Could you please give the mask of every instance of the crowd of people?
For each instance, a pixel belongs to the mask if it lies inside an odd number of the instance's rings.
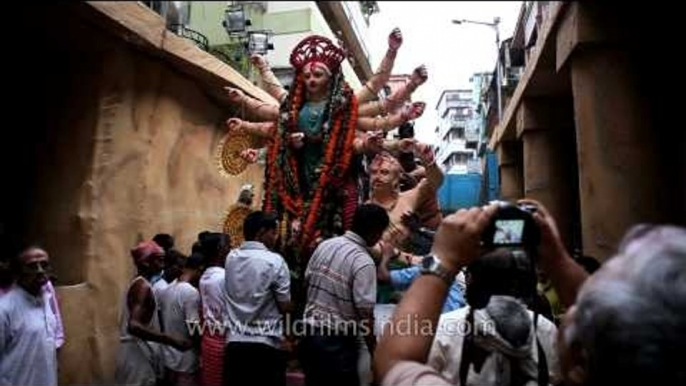
[[[122,300],[115,383],[125,385],[202,385],[257,384],[286,385],[287,362],[297,357],[307,385],[424,385],[527,385],[684,384],[686,376],[678,354],[686,344],[686,229],[670,226],[638,226],[631,229],[620,244],[616,255],[592,274],[565,251],[553,219],[541,203],[525,201],[538,207],[533,216],[542,234],[535,261],[523,250],[500,247],[485,252],[481,245],[481,234],[498,209],[495,205],[462,210],[442,220],[430,252],[417,269],[389,270],[387,264],[393,249],[382,242],[382,259],[375,259],[371,249],[379,243],[390,222],[387,210],[373,203],[357,207],[350,230],[320,243],[310,258],[305,275],[307,301],[302,316],[293,318],[290,268],[274,248],[278,235],[278,221],[273,214],[254,210],[243,223],[244,242],[234,250],[226,233],[201,232],[187,257],[175,248],[173,236],[162,234],[138,244],[130,253],[137,271]],[[57,385],[57,350],[65,342],[59,308],[49,276],[49,254],[38,245],[24,247],[1,271],[0,320],[0,385]],[[375,327],[374,308],[377,301],[377,283],[390,282],[407,290],[381,334]],[[544,274],[566,312],[559,325],[541,312],[540,276]]]
[[[351,89],[340,68],[348,53],[325,36],[308,36],[295,46],[289,60],[296,73],[290,88],[283,88],[263,56],[252,57],[266,91],[280,103],[266,103],[229,86],[226,93],[231,104],[252,111],[254,122],[232,117],[226,123],[231,139],[249,135],[251,146],[237,153],[248,162],[257,161],[257,148],[266,150],[263,211],[251,211],[252,192],[242,189],[237,214],[247,211],[240,234],[202,231],[186,256],[170,234],[157,234],[129,251],[137,273],[122,292],[114,380],[118,385],[280,385],[304,383],[308,385],[525,385],[686,384],[686,373],[678,355],[686,345],[686,229],[670,226],[637,226],[620,243],[617,254],[601,266],[592,257],[568,255],[553,219],[541,203],[525,199],[521,203],[535,207],[532,217],[541,236],[536,245],[487,247],[481,241],[485,230],[493,223],[495,237],[502,245],[519,242],[523,224],[515,221],[500,229],[493,221],[500,208],[494,204],[462,210],[443,219],[436,195],[444,177],[430,145],[415,141],[411,121],[422,115],[426,104],[409,100],[413,92],[428,80],[427,68],[419,65],[406,82],[386,98],[376,98],[389,79],[403,38],[396,28],[388,36],[388,48],[378,70],[360,90]],[[51,281],[49,253],[39,245],[27,245],[0,262],[0,385],[57,385],[57,351],[65,341],[58,300]],[[400,299],[388,323],[377,321],[377,305]],[[226,141],[222,153],[237,155],[236,141]],[[240,173],[234,163],[221,163],[227,174]],[[300,368],[305,378],[289,377],[292,367]],[[400,137],[390,140],[385,134],[398,127]]]

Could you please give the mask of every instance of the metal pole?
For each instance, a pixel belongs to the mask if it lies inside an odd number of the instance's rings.
[[[500,57],[500,49],[499,26],[499,19],[495,19],[494,27],[496,34],[496,43],[497,55],[496,72],[496,76],[497,86],[496,84],[497,93],[498,123],[502,122],[502,97],[501,93],[502,83],[502,73]]]

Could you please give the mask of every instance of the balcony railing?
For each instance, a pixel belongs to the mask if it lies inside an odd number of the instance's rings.
[[[173,24],[168,27],[171,31],[182,37],[183,37],[192,41],[199,47],[205,51],[209,51],[209,41],[206,36],[199,32],[189,28],[182,24]]]
[[[478,142],[479,140],[480,134],[478,130],[469,129],[465,131],[465,138],[466,142]]]

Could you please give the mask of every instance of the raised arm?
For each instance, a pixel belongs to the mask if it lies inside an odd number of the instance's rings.
[[[149,327],[149,323],[144,319],[148,319],[150,299],[154,296],[150,286],[143,284],[139,281],[132,286],[127,295],[127,305],[130,311],[129,318],[127,322],[127,330],[130,334],[143,340],[155,342],[171,346],[182,351],[186,351],[192,347],[192,342],[181,338],[162,333]]]
[[[443,173],[436,163],[433,150],[429,144],[419,143],[415,147],[415,152],[422,162],[425,170],[425,179],[421,180],[426,182],[426,192],[422,193],[425,195],[435,195],[437,190],[440,188],[444,179]]]
[[[372,77],[356,95],[360,105],[375,98],[381,89],[389,80],[396,56],[397,52],[403,41],[400,29],[396,28],[389,34],[388,49],[377,71]]]
[[[451,284],[435,275],[423,275],[414,281],[409,290],[404,294],[401,302],[396,308],[392,318],[385,331],[400,331],[401,323],[417,323],[422,326],[422,333],[415,331],[409,334],[385,333],[381,338],[374,359],[374,368],[377,379],[382,382],[390,370],[400,362],[411,361],[422,364],[426,363],[441,310]],[[444,219],[435,237],[432,252],[452,277],[477,257],[481,233],[498,207],[490,206],[484,209],[480,208],[464,209]],[[447,384],[435,371],[432,384]],[[429,327],[431,333],[425,333],[425,326]]]
[[[387,132],[399,126],[408,121],[413,120],[419,117],[423,114],[425,107],[425,102],[415,102],[406,106],[402,111],[383,117],[379,116],[374,118],[368,117],[359,117],[357,123],[358,130],[363,131],[376,131],[380,130]]]
[[[251,61],[258,70],[262,81],[262,88],[278,101],[282,103],[288,93],[283,87],[278,79],[274,74],[265,58],[262,55],[256,54],[251,55]]]
[[[390,113],[394,113],[403,105],[405,101],[409,100],[412,93],[421,85],[425,83],[428,78],[428,73],[426,67],[423,65],[414,70],[410,80],[411,81],[399,88],[387,98],[365,103],[359,107],[359,116],[368,116],[385,115]]]
[[[234,117],[226,121],[228,132],[241,131],[246,132],[264,141],[266,146],[266,141],[272,139],[276,132],[276,124],[273,122],[255,122],[245,121]]]
[[[233,104],[237,105],[243,114],[250,112],[252,116],[254,116],[256,120],[265,122],[266,121],[277,121],[279,116],[279,106],[274,104],[267,103],[251,97],[244,94],[242,90],[230,87],[224,87],[227,91],[229,99]]]

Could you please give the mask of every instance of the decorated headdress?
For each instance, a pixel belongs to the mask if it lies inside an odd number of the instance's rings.
[[[333,73],[338,72],[341,62],[345,59],[346,55],[345,51],[337,46],[329,39],[325,37],[317,35],[312,35],[302,40],[293,50],[290,57],[290,62],[293,67],[298,70],[302,70],[306,64],[314,62],[322,63]]]

